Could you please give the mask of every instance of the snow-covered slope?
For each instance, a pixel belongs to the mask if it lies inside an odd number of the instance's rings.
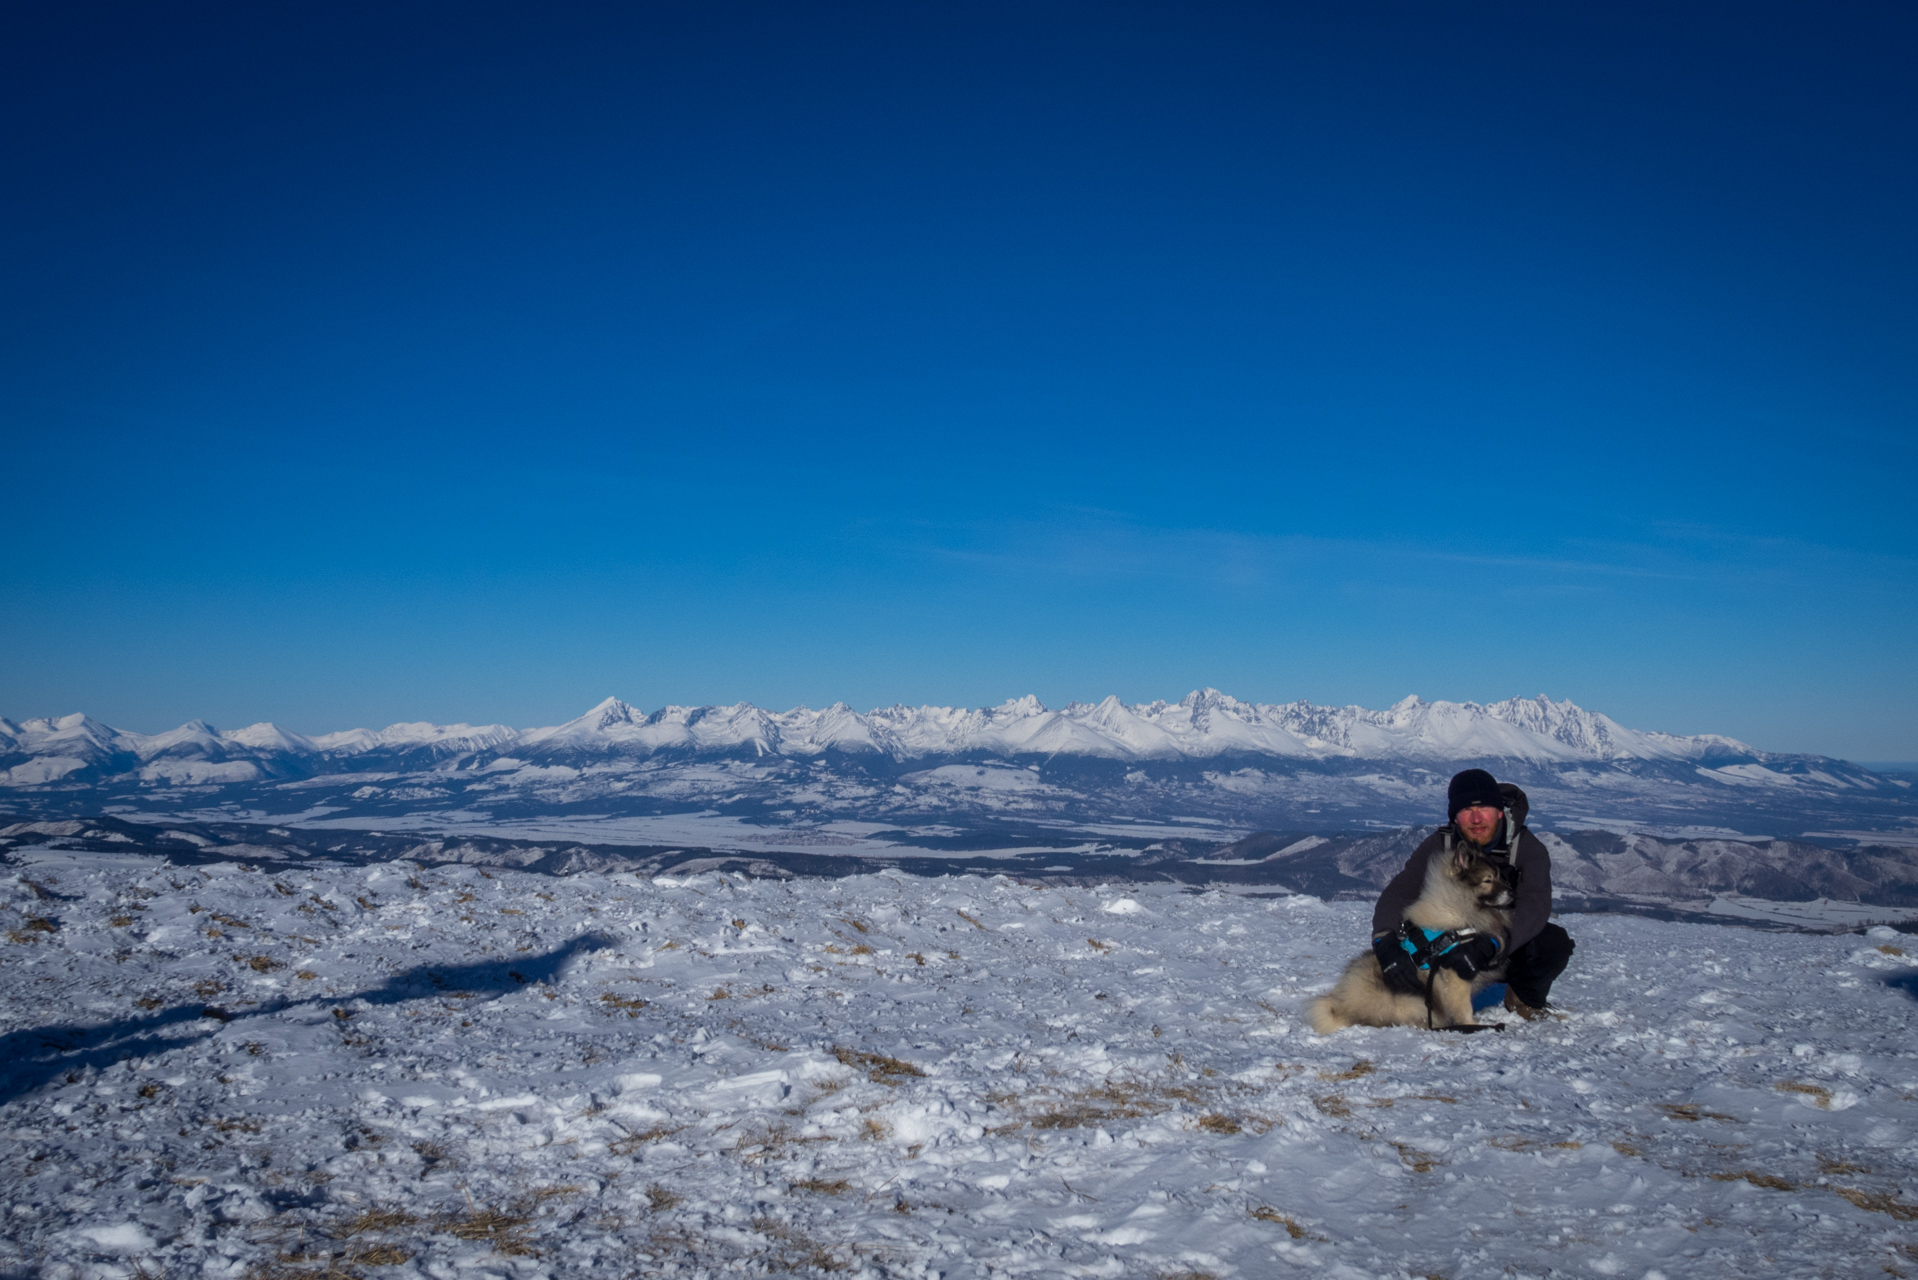
[[[1403,1029],[1310,1034],[1302,1007],[1366,941],[1367,908],[1304,897],[1033,886],[1003,878],[878,875],[841,880],[529,873],[458,866],[169,867],[159,858],[42,851],[15,855],[1,905],[12,941],[0,945],[0,1170],[11,1210],[0,1269],[19,1276],[610,1276],[1099,1277],[1872,1276],[1910,1272],[1918,1174],[1912,1046],[1918,975],[1906,935],[1819,936],[1566,914],[1579,951],[1554,993],[1563,1017],[1469,1037]]]

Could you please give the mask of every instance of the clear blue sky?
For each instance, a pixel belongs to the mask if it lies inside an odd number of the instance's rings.
[[[1918,409],[1918,9],[1890,4],[461,4],[12,5],[0,19],[0,459],[7,513],[0,581],[0,712],[15,718],[83,710],[132,729],[272,719],[306,732],[416,718],[555,723],[611,692],[635,702],[892,703],[1175,697],[1204,684],[1263,701],[1567,696],[1630,724],[1869,759],[1918,759],[1916,417]]]

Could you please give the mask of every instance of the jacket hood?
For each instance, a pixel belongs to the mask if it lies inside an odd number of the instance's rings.
[[[1505,799],[1505,807],[1509,810],[1516,825],[1522,828],[1525,824],[1529,810],[1529,800],[1525,792],[1515,784],[1507,782],[1498,783],[1500,791]]]

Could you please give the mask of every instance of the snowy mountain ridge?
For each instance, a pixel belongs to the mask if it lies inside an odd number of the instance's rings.
[[[1543,696],[1484,704],[1407,698],[1386,709],[1246,702],[1208,687],[1174,702],[1124,703],[1116,697],[1052,710],[1030,695],[986,709],[896,705],[859,713],[841,701],[820,710],[767,711],[752,704],[665,707],[648,714],[612,696],[561,725],[520,730],[500,725],[407,723],[307,736],[265,722],[222,734],[199,719],[152,736],[112,728],[83,714],[14,722],[0,717],[0,755],[25,758],[5,775],[15,786],[43,782],[85,768],[135,772],[168,760],[195,760],[208,765],[306,758],[346,758],[380,752],[456,755],[487,751],[523,757],[735,753],[808,757],[831,751],[876,753],[901,760],[933,756],[1082,756],[1121,760],[1203,759],[1237,754],[1320,761],[1337,758],[1448,762],[1464,759],[1512,759],[1541,764],[1633,760],[1670,762],[1755,761],[1771,756],[1723,735],[1685,736],[1629,729],[1601,713]]]

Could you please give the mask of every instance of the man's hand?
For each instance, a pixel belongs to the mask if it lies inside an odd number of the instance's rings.
[[[1400,931],[1393,931],[1376,936],[1371,945],[1378,960],[1383,978],[1390,989],[1408,995],[1420,995],[1424,989],[1420,977],[1420,971],[1412,955],[1402,947]]]
[[[1495,961],[1500,948],[1497,937],[1487,934],[1481,934],[1461,942],[1434,958],[1434,963],[1446,967],[1462,979],[1470,981]]]

